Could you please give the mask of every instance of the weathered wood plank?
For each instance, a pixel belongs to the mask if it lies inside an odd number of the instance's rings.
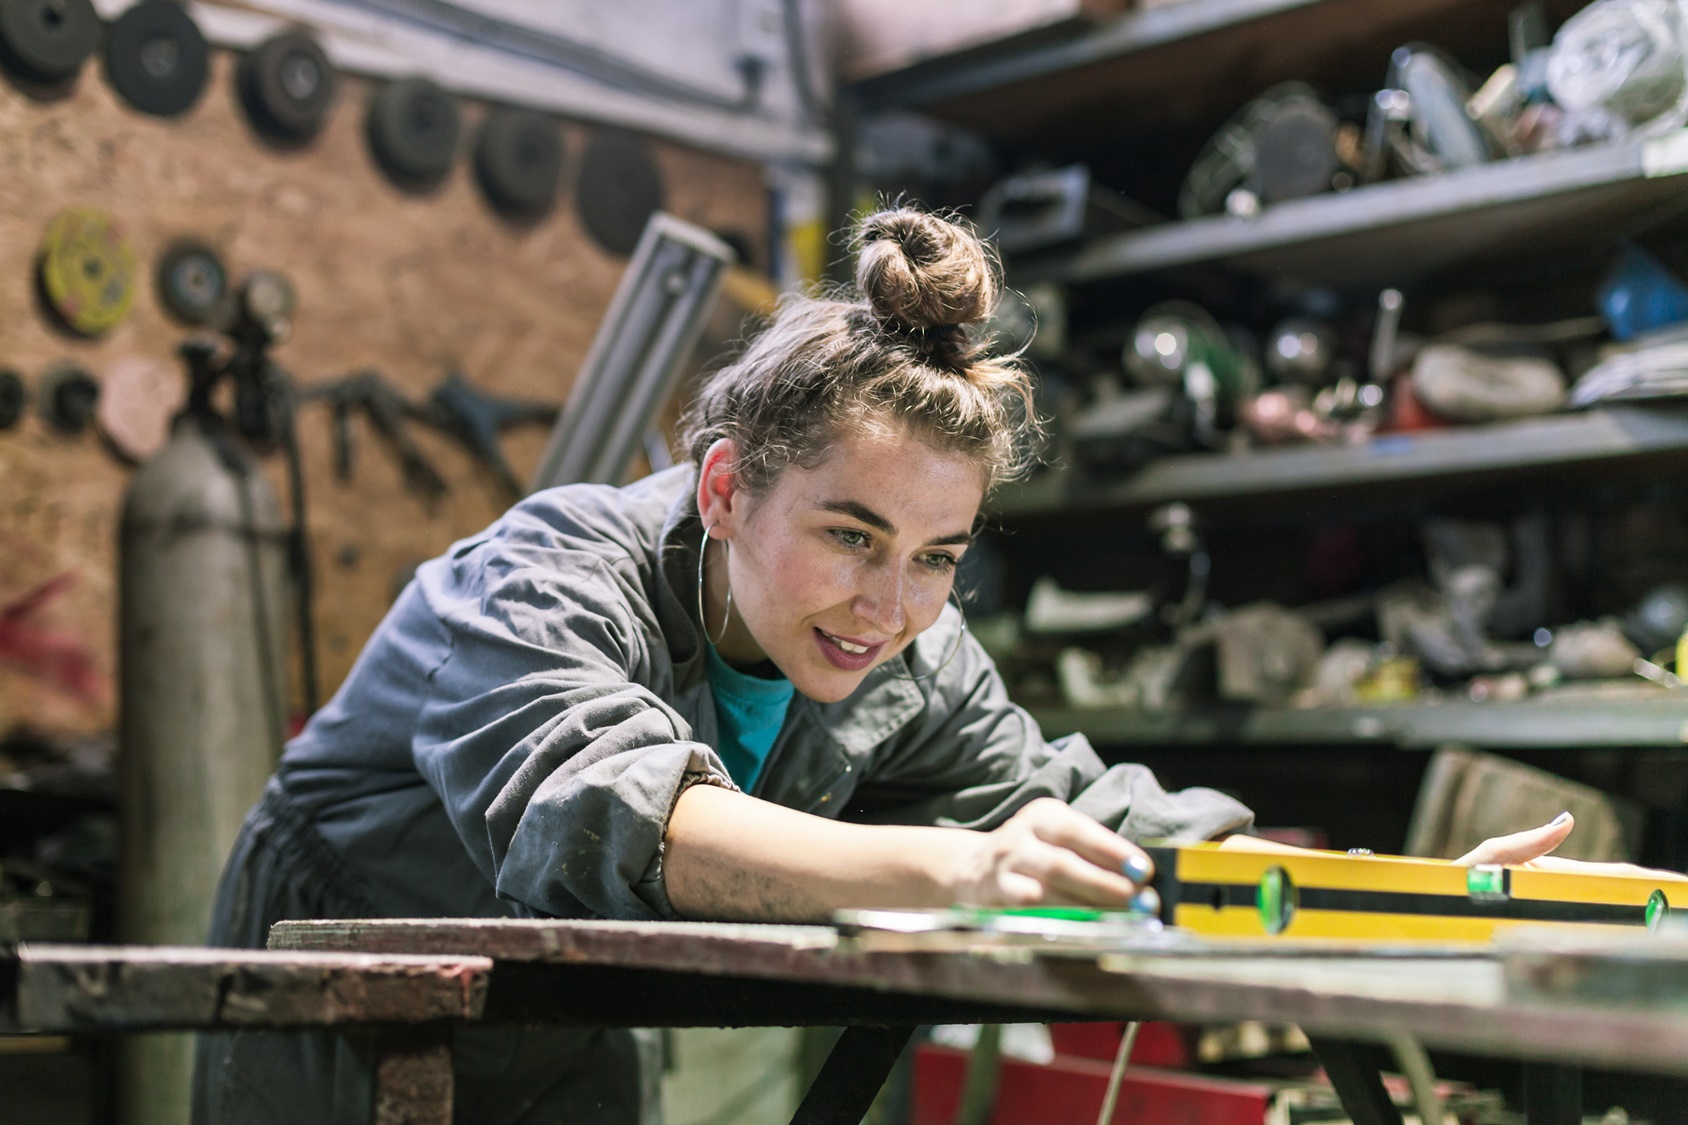
[[[115,947],[33,945],[0,957],[0,1005],[0,1031],[69,1031],[286,1027],[466,1020],[479,1018],[484,1006],[491,960],[473,955],[448,957],[268,952],[187,947]]]
[[[677,1025],[812,1023],[823,1009],[831,1023],[939,1022],[933,1013],[966,1004],[1020,1009],[1070,1019],[1262,1020],[1298,1023],[1312,1035],[1376,1041],[1407,1034],[1429,1046],[1516,1058],[1688,1075],[1688,1010],[1510,994],[1497,954],[1477,947],[1408,949],[1212,946],[1157,947],[1154,942],[1120,943],[1113,949],[990,945],[942,951],[879,950],[822,928],[560,921],[443,920],[285,923],[271,932],[273,947],[486,953],[497,961],[488,1017]]]

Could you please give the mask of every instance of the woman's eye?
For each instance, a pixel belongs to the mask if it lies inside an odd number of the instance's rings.
[[[869,540],[867,533],[854,529],[841,528],[832,530],[830,534],[843,546],[853,549],[864,547],[868,544]]]

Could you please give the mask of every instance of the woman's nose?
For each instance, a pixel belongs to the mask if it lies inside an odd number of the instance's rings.
[[[861,590],[856,597],[854,607],[855,613],[878,631],[885,634],[896,634],[902,631],[906,622],[904,578],[895,567],[874,567],[869,570]]]

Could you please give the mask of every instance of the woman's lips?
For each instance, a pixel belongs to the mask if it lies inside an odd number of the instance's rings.
[[[880,651],[884,646],[884,642],[868,646],[865,652],[858,653],[847,650],[839,644],[838,640],[816,627],[814,635],[823,656],[834,666],[842,670],[853,671],[861,671],[871,666]]]

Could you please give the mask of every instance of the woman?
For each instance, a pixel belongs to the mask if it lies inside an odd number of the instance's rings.
[[[868,217],[859,233],[858,297],[793,298],[739,360],[710,379],[686,420],[690,463],[619,490],[583,485],[543,491],[421,569],[368,644],[339,693],[292,743],[229,860],[213,924],[212,943],[262,947],[270,924],[285,918],[473,915],[821,921],[843,905],[1129,904],[1152,870],[1132,838],[1206,839],[1248,829],[1251,813],[1212,789],[1166,793],[1142,766],[1105,767],[1081,735],[1049,743],[1017,706],[950,600],[956,566],[969,547],[984,495],[1022,466],[1033,426],[1027,377],[1012,361],[987,357],[968,335],[997,299],[992,261],[974,234],[943,219],[902,208]],[[472,1032],[457,1037],[459,1119],[478,1122],[634,1120],[637,1072],[626,1032]],[[202,1041],[195,1110],[199,1121],[350,1121],[363,1112],[364,1071],[333,1035],[243,1035]],[[1505,856],[1525,860],[1562,839],[1568,824],[1541,830]]]

